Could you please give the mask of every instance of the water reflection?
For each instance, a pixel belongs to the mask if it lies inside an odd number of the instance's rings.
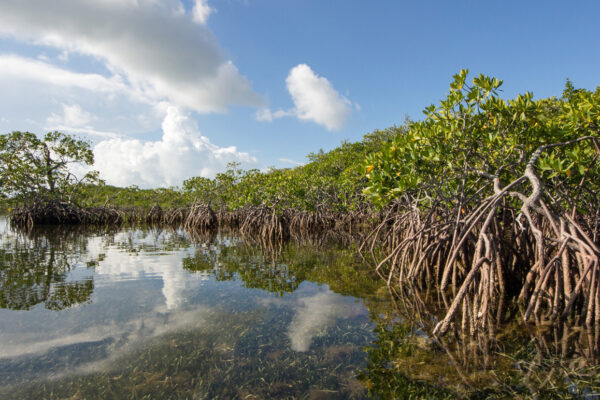
[[[14,293],[27,293],[28,298],[35,298],[25,313],[15,311],[17,307],[0,310],[0,398],[95,398],[100,393],[102,398],[269,398],[292,397],[323,398],[364,398],[365,391],[355,377],[366,360],[362,348],[374,339],[367,309],[355,298],[332,292],[327,283],[339,274],[321,265],[336,259],[338,263],[352,259],[349,252],[336,255],[336,250],[317,255],[313,249],[293,246],[276,254],[245,244],[240,239],[219,237],[204,243],[191,243],[182,232],[156,229],[113,232],[38,232],[30,237],[2,230],[2,273],[17,277],[2,283],[18,282],[19,291],[3,288],[7,304],[18,304],[20,297]],[[83,285],[92,283],[86,296],[76,297],[56,289],[62,285]],[[40,259],[44,270],[38,276],[51,276],[50,285],[27,284]],[[62,307],[50,307],[50,297],[38,295],[41,287],[54,297],[62,295]],[[354,276],[361,275],[355,266],[348,266]],[[49,264],[53,274],[45,274]],[[46,307],[33,307],[43,301]]]
[[[171,231],[150,230],[145,232],[137,231],[120,232],[109,238],[94,238],[90,244],[90,255],[101,254],[104,262],[98,264],[95,269],[97,281],[110,284],[115,281],[155,279],[162,282],[162,294],[164,298],[166,309],[171,310],[184,305],[187,300],[187,293],[197,290],[208,277],[207,273],[191,276],[181,268],[182,259],[193,253],[193,249],[180,233]]]
[[[5,220],[0,220],[0,287],[0,308],[16,310],[28,310],[42,303],[47,309],[56,311],[68,308],[78,304],[88,302],[94,289],[93,281],[90,274],[82,274],[78,276],[70,274],[78,261],[76,255],[85,252],[87,242],[78,240],[78,235],[74,235],[68,231],[58,231],[47,234],[36,232],[25,234],[10,234]]]
[[[352,245],[295,242],[258,247],[234,236],[191,235],[175,230],[37,230],[25,235],[7,230],[0,220],[0,300],[0,398],[343,398],[405,399],[418,398],[598,398],[600,370],[598,366],[598,332],[570,329],[568,323],[560,326],[524,325],[514,315],[500,315],[484,334],[472,336],[467,325],[456,324],[448,337],[436,338],[430,333],[444,311],[443,301],[437,295],[404,287],[391,292],[358,257]]]
[[[600,368],[597,363],[597,336],[592,332],[570,328],[568,323],[547,326],[526,324],[514,316],[488,326],[488,331],[472,336],[467,327],[456,324],[450,334],[440,338],[431,335],[435,325],[445,314],[442,299],[434,293],[425,293],[410,287],[404,287],[390,291],[394,300],[394,311],[389,314],[377,316],[377,339],[368,346],[368,367],[361,373],[360,380],[368,387],[370,396],[384,399],[433,397],[450,399],[455,397],[504,399],[521,398],[557,398],[598,399],[600,391]],[[519,310],[511,310],[517,315]]]
[[[308,350],[314,338],[319,335],[333,324],[337,318],[346,318],[361,312],[363,308],[353,307],[344,300],[344,298],[331,292],[321,292],[314,295],[299,298],[297,304],[294,316],[289,326],[287,334],[291,342],[291,347],[293,350],[303,352]]]

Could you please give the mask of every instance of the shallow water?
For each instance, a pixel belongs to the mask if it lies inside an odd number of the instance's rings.
[[[417,317],[419,305],[399,306],[399,296],[392,297],[384,284],[358,256],[355,248],[335,244],[295,243],[270,247],[255,246],[235,237],[218,236],[190,237],[182,231],[154,229],[93,230],[87,229],[39,229],[28,234],[10,231],[6,219],[0,219],[0,398],[14,399],[45,398],[255,399],[262,398],[350,399],[371,398],[504,398],[536,396],[596,398],[598,372],[593,354],[568,356],[549,363],[541,354],[535,340],[512,327],[492,349],[458,340],[441,344],[430,339],[426,333],[435,316]],[[563,374],[548,375],[557,368],[572,369]]]
[[[366,356],[362,349],[375,339],[372,323],[365,300],[375,304],[386,300],[366,293],[363,297],[332,290],[325,281],[309,277],[324,264],[334,265],[342,258],[356,262],[350,251],[317,253],[302,247],[287,250],[297,255],[297,263],[293,268],[275,260],[261,249],[246,245],[237,238],[214,237],[210,243],[194,243],[182,232],[167,230],[126,230],[115,232],[81,232],[55,229],[26,234],[12,233],[3,219],[0,223],[1,297],[0,322],[0,384],[3,395],[10,398],[50,397],[55,398],[270,398],[363,398],[366,392],[355,377],[366,364]],[[365,270],[365,285],[354,290],[368,289],[381,283]]]

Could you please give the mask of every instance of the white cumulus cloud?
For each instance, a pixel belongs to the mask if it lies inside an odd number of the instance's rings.
[[[287,87],[294,101],[296,114],[301,119],[310,120],[325,126],[330,130],[337,130],[342,128],[351,110],[351,104],[349,100],[337,92],[326,78],[316,75],[308,65],[304,64],[300,64],[291,70],[286,80]]]
[[[231,104],[259,106],[262,100],[253,91],[250,83],[224,55],[215,38],[205,25],[197,21],[205,21],[211,10],[204,0],[197,0],[191,14],[184,13],[180,0],[52,0],[3,0],[0,4],[0,34],[21,41],[53,47],[63,51],[74,52],[92,57],[101,62],[116,76],[124,76],[127,84],[151,97],[168,99],[173,103],[201,112],[222,112]],[[64,81],[65,72],[56,76],[50,75],[48,79]],[[41,66],[31,61],[30,66]]]
[[[257,111],[256,118],[261,121],[270,121],[274,119],[289,116],[295,116],[300,119],[311,121],[324,126],[329,130],[338,130],[343,128],[352,110],[352,103],[333,88],[331,83],[327,78],[317,75],[307,64],[299,64],[290,70],[286,83],[287,89],[291,96],[295,107],[289,110],[278,110],[273,112],[269,108]]]
[[[183,180],[193,176],[211,177],[224,169],[229,162],[239,162],[246,168],[257,166],[257,159],[247,153],[238,151],[236,147],[220,147],[210,142],[208,138],[201,135],[195,122],[178,107],[168,106],[162,125],[162,138],[157,141],[143,141],[136,139],[117,138],[101,141],[94,147],[95,159],[94,169],[98,170],[108,184],[123,186],[135,184],[141,187],[169,186],[180,185]]]

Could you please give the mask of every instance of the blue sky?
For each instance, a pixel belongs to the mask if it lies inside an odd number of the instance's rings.
[[[257,0],[44,0],[0,0],[0,109],[0,131],[27,130],[41,133],[54,128],[88,138],[95,146],[97,167],[109,184],[147,186],[179,185],[183,179],[196,175],[211,176],[224,169],[228,161],[239,161],[247,168],[288,167],[303,161],[309,152],[332,149],[343,140],[356,141],[370,131],[402,123],[406,115],[418,119],[423,108],[445,96],[452,75],[462,68],[504,79],[504,97],[531,90],[537,98],[560,95],[567,76],[577,87],[594,88],[600,84],[599,1],[451,1]]]

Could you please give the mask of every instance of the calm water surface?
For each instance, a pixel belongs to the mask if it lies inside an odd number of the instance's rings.
[[[504,335],[502,348],[487,352],[481,342],[475,347],[455,339],[454,344],[437,343],[424,334],[436,318],[422,311],[423,299],[408,305],[409,315],[399,312],[401,297],[393,297],[373,271],[358,258],[356,249],[349,246],[299,243],[270,247],[253,246],[234,236],[190,236],[179,230],[129,229],[110,231],[82,229],[40,229],[26,234],[10,230],[5,218],[0,217],[0,398],[13,399],[47,398],[66,399],[124,398],[173,399],[231,399],[293,398],[316,399],[406,398],[504,398],[536,396],[596,398],[598,376],[593,357],[560,358],[558,368],[574,370],[548,377],[556,364],[540,362],[540,347],[528,336],[518,334]]]
[[[247,245],[237,238],[199,238],[197,244],[182,232],[156,229],[97,232],[50,229],[27,234],[12,232],[3,218],[0,222],[0,259],[2,263],[0,297],[0,387],[5,397],[16,398],[48,397],[53,398],[286,398],[364,398],[365,390],[355,376],[367,364],[364,348],[376,338],[367,301],[376,309],[386,298],[369,292],[381,283],[365,270],[358,274],[356,260],[349,249],[319,253],[301,246],[267,250]],[[342,264],[361,279],[346,287],[336,276],[343,271],[330,268]],[[343,284],[335,291],[327,283],[329,279]],[[294,266],[282,262],[282,258],[294,258]]]

